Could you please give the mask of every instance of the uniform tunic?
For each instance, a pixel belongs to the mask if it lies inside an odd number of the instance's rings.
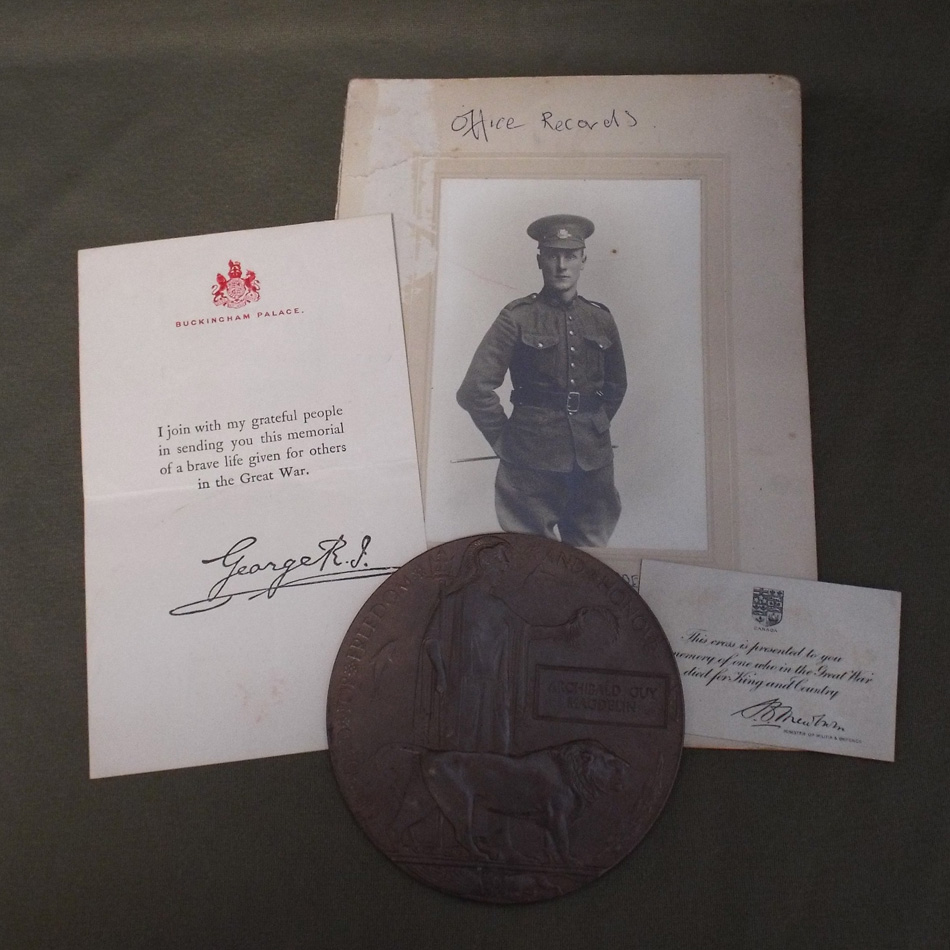
[[[621,343],[614,319],[607,308],[578,296],[566,304],[547,290],[511,302],[503,309],[479,345],[456,397],[501,460],[496,485],[496,509],[502,529],[542,534],[583,546],[603,546],[619,519],[620,505],[613,478],[609,424],[626,392],[626,373]],[[513,388],[511,417],[507,415],[496,392],[510,370]]]

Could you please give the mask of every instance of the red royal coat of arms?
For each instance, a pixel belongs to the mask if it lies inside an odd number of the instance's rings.
[[[212,291],[215,305],[231,308],[238,308],[260,299],[260,283],[253,271],[249,269],[242,277],[242,265],[239,261],[229,260],[228,278],[218,272]]]

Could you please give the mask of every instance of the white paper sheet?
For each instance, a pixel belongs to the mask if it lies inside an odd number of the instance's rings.
[[[803,749],[894,761],[900,604],[898,592],[716,570],[644,559],[639,591],[656,615],[673,647],[683,681],[687,734],[792,749]]]
[[[425,547],[391,221],[389,215],[85,250],[79,254],[81,398],[85,499],[90,772],[93,778],[326,748],[325,703],[330,669],[347,625],[379,580]]]

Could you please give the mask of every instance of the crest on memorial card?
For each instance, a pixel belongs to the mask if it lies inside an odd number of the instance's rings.
[[[240,261],[230,260],[227,277],[220,273],[216,274],[216,282],[212,289],[214,305],[231,308],[238,308],[260,299],[260,282],[253,270],[243,271]]]
[[[783,619],[784,590],[758,587],[753,589],[752,616],[755,622],[763,626],[774,627]]]

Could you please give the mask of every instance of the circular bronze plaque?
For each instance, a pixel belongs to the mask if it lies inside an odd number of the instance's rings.
[[[348,805],[375,845],[413,877],[450,893],[477,900],[507,903],[541,900],[569,892],[604,873],[635,848],[661,812],[677,772],[683,740],[683,698],[675,659],[659,624],[639,595],[617,574],[591,556],[560,543],[528,535],[496,534],[460,539],[432,549],[393,573],[368,600],[348,630],[332,671],[328,702],[328,732],[332,766]]]

